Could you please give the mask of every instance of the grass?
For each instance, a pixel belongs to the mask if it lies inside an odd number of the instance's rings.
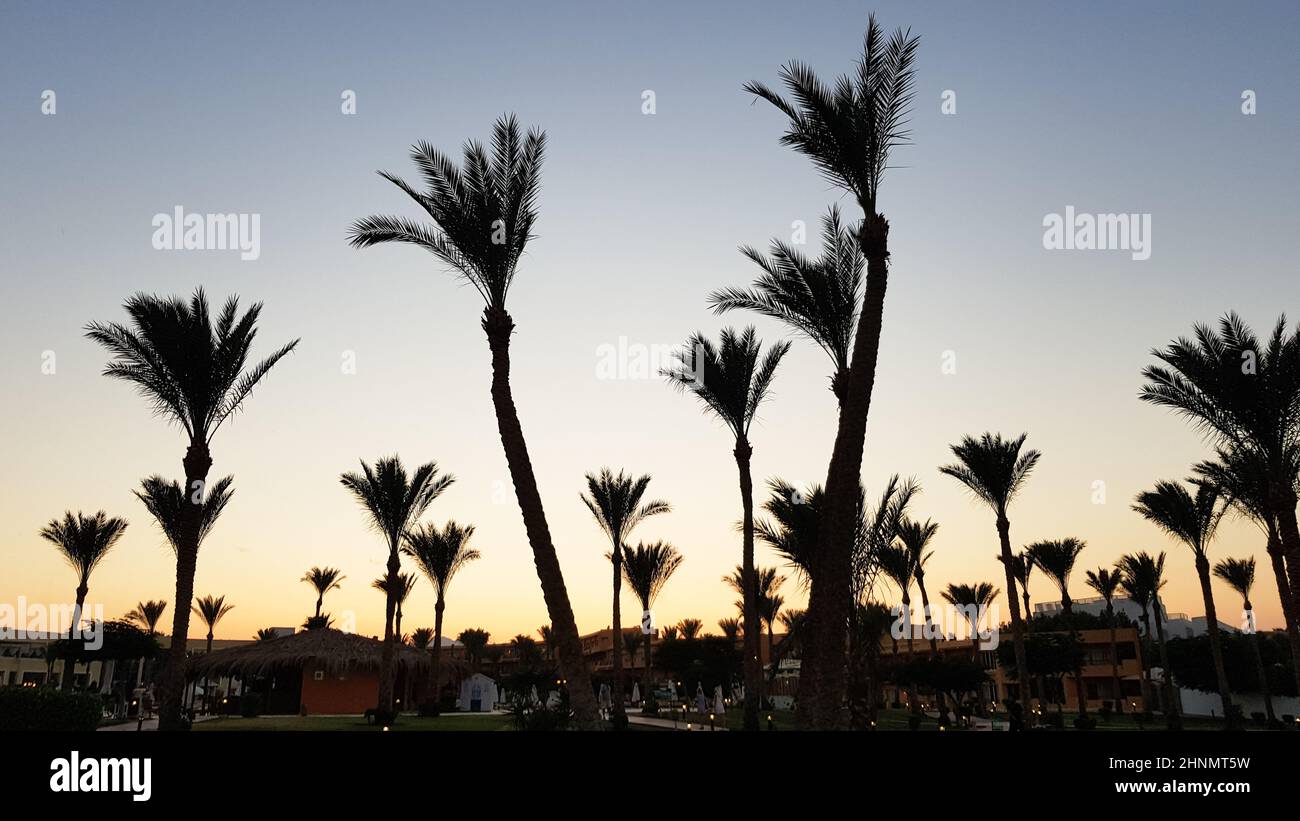
[[[381,732],[381,728],[368,724],[361,716],[266,716],[253,718],[225,717],[197,723],[193,729],[198,732],[254,731],[341,732]],[[415,716],[402,716],[392,726],[392,732],[453,732],[513,730],[513,718],[508,715],[463,715],[447,714],[434,718],[423,718]]]

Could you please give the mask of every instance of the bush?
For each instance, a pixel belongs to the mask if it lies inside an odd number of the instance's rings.
[[[240,701],[240,705],[241,715],[246,718],[251,718],[259,716],[262,712],[263,708],[263,694],[254,692],[249,692],[244,694]]]
[[[1076,729],[1083,730],[1092,730],[1097,728],[1097,722],[1094,718],[1080,716],[1080,717],[1075,718],[1073,723]]]
[[[1057,729],[1064,729],[1064,721],[1061,713],[1053,712],[1049,712],[1043,716],[1043,723],[1047,726]]]
[[[102,714],[102,702],[98,694],[64,692],[50,687],[38,688],[15,686],[0,688],[0,732],[19,731],[94,731],[99,724]]]

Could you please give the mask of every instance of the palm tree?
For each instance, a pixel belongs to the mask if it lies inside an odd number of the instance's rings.
[[[1199,482],[1209,482],[1216,486],[1238,512],[1256,524],[1266,537],[1266,551],[1269,555],[1281,603],[1290,644],[1297,687],[1300,692],[1300,588],[1292,586],[1287,574],[1284,552],[1273,507],[1270,500],[1269,467],[1257,448],[1237,447],[1230,449],[1218,448],[1217,460],[1200,462],[1192,468]]]
[[[113,357],[103,374],[131,383],[151,402],[156,413],[180,426],[189,441],[183,464],[188,504],[182,506],[173,541],[177,554],[174,618],[168,655],[162,678],[159,729],[164,731],[184,729],[181,713],[184,687],[187,637],[197,556],[202,536],[207,476],[212,464],[210,446],[217,429],[235,414],[272,367],[298,345],[296,339],[252,367],[246,367],[262,306],[257,302],[241,315],[237,297],[229,297],[214,325],[205,293],[199,288],[187,303],[179,298],[162,298],[141,293],[130,297],[124,306],[132,325],[93,322],[86,326],[86,336],[104,347]]]
[[[759,628],[767,627],[768,649],[769,662],[773,664],[771,671],[771,678],[775,675],[774,648],[774,632],[773,625],[784,605],[784,598],[776,594],[784,583],[785,577],[778,575],[776,568],[756,567],[754,573],[756,588],[755,598],[759,613]],[[738,565],[730,575],[722,577],[722,581],[738,594],[743,598],[735,603],[743,621],[744,616],[743,579],[743,567]],[[762,693],[760,689],[760,705]]]
[[[1034,564],[1053,580],[1061,594],[1061,604],[1063,613],[1067,621],[1072,622],[1072,601],[1068,591],[1069,578],[1080,552],[1086,547],[1084,542],[1072,537],[1059,540],[1048,540],[1036,542],[1027,547],[1026,552]],[[1087,718],[1087,705],[1086,690],[1083,682],[1081,666],[1077,662],[1074,671],[1074,679],[1080,718]],[[1076,642],[1077,636],[1071,629],[1071,640]]]
[[[136,608],[125,615],[124,620],[144,628],[148,636],[155,636],[157,626],[167,605],[165,600],[150,601],[138,602]],[[143,682],[145,660],[142,656],[138,663],[137,670],[137,686]]]
[[[1143,635],[1146,640],[1154,642],[1154,637],[1151,626],[1149,611],[1152,599],[1152,592],[1141,578],[1135,577],[1125,570],[1125,557],[1116,562],[1116,575],[1119,579],[1119,586],[1128,598],[1139,607],[1141,620],[1143,627]],[[1141,694],[1145,711],[1150,711],[1152,702],[1150,690],[1149,655],[1143,650],[1141,670]]]
[[[742,247],[741,252],[764,270],[750,289],[727,288],[714,291],[708,299],[710,305],[718,315],[730,310],[744,309],[781,321],[822,348],[835,364],[830,387],[839,401],[843,401],[846,390],[853,334],[858,319],[864,260],[853,230],[842,226],[838,207],[832,206],[822,221],[823,252],[815,261],[781,239],[772,239],[769,257],[749,246]]]
[[[414,588],[417,579],[414,574],[399,572],[394,583],[392,577],[386,576],[381,576],[372,581],[372,588],[384,594],[387,601],[390,596],[395,605],[393,632],[394,640],[399,643],[405,642],[405,637],[401,630],[404,603]]]
[[[771,479],[767,482],[771,496],[763,505],[763,509],[771,516],[771,520],[761,519],[755,521],[755,535],[775,550],[793,568],[801,588],[805,588],[810,582],[814,554],[817,547],[818,531],[825,499],[823,489],[817,484],[803,491],[780,479]]]
[[[622,658],[617,646],[622,634],[620,603],[622,580],[623,547],[635,527],[648,517],[668,512],[672,509],[667,502],[659,500],[641,502],[652,478],[648,474],[635,478],[620,471],[616,476],[606,467],[598,474],[586,473],[588,492],[579,496],[611,543],[612,549],[608,554],[613,568],[613,580],[611,642],[615,649],[613,661],[613,724],[616,729],[626,728],[626,717]]]
[[[925,632],[929,637],[932,657],[938,655],[936,632],[932,627],[929,599],[924,582],[924,566],[932,554],[925,552],[940,526],[928,519],[924,524],[904,517],[898,524],[898,538],[910,554],[913,565],[913,575],[921,595],[923,610]]]
[[[1171,481],[1158,481],[1153,490],[1139,493],[1133,506],[1134,510],[1172,536],[1183,542],[1192,549],[1205,607],[1207,627],[1218,686],[1227,725],[1234,726],[1237,722],[1223,659],[1217,616],[1210,581],[1211,571],[1207,551],[1225,511],[1217,488],[1208,484],[1198,484],[1194,498],[1182,484]]]
[[[462,631],[456,639],[465,649],[466,655],[472,666],[476,668],[482,662],[483,653],[489,642],[490,632],[477,628],[470,628]]]
[[[624,577],[643,609],[643,613],[650,613],[653,605],[666,583],[681,565],[683,557],[677,549],[667,542],[659,541],[650,544],[640,543],[626,551],[623,566]],[[643,632],[644,648],[646,663],[646,688],[650,690],[650,676],[653,670],[651,652],[651,632]]]
[[[421,650],[429,650],[433,642],[435,635],[435,628],[418,628],[411,633],[409,637],[411,646]]]
[[[531,670],[541,661],[541,654],[536,640],[525,634],[517,634],[510,642],[510,647],[521,667]]]
[[[308,583],[316,590],[318,595],[315,608],[315,616],[320,617],[324,595],[332,590],[341,588],[341,582],[345,577],[339,569],[331,567],[313,567],[302,577],[301,581]]]
[[[719,619],[717,624],[723,635],[730,643],[734,644],[740,637],[742,633],[742,625],[740,619],[733,617]]]
[[[978,439],[966,435],[959,444],[950,446],[959,463],[939,467],[940,472],[958,480],[979,500],[988,505],[995,514],[1007,587],[1011,591],[1015,591],[1014,559],[1011,549],[1008,509],[1041,457],[1041,453],[1034,448],[1021,453],[1027,434],[1005,441],[1001,435],[986,432]],[[1023,694],[1021,699],[1028,705],[1030,687],[1024,637],[1024,626],[1016,596],[1008,595],[1018,681]]]
[[[1100,568],[1096,571],[1086,570],[1086,581],[1089,587],[1099,594],[1106,603],[1107,620],[1110,634],[1110,651],[1112,671],[1112,684],[1115,695],[1115,704],[1118,712],[1123,713],[1123,696],[1119,672],[1115,617],[1113,602],[1121,582],[1121,574],[1113,569]]]
[[[475,531],[474,525],[461,526],[454,521],[450,521],[441,529],[429,524],[404,533],[405,546],[402,551],[412,558],[433,586],[436,594],[431,673],[426,698],[433,701],[433,713],[437,711],[437,696],[439,685],[440,661],[446,593],[453,577],[467,564],[482,557],[480,552],[468,545]]]
[[[1011,565],[1011,576],[1019,586],[1021,592],[1024,609],[1024,619],[1027,632],[1032,632],[1032,621],[1028,583],[1034,566],[1032,560],[1023,549],[1019,554],[1013,555]],[[995,557],[1000,563],[1003,558],[999,555]],[[1014,586],[1012,590],[1014,595]]]
[[[1133,554],[1127,554],[1120,559],[1117,565],[1124,574],[1126,590],[1133,591],[1142,599],[1149,599],[1154,619],[1162,667],[1162,703],[1170,729],[1180,729],[1182,724],[1172,680],[1172,676],[1163,626],[1163,608],[1160,592],[1166,583],[1163,574],[1167,554],[1162,551],[1155,558],[1143,551]],[[1150,638],[1149,624],[1146,635]]]
[[[255,637],[255,641],[261,642],[264,641],[269,641],[278,638],[279,636],[275,628],[271,627],[258,628]]]
[[[979,623],[981,616],[985,614],[1000,592],[993,584],[985,582],[973,584],[949,584],[946,590],[942,592],[943,599],[963,612],[969,623],[972,649],[971,654],[972,661],[978,661],[980,652],[980,638]],[[982,714],[984,707],[984,695],[981,688],[976,688],[976,696]]]
[[[556,649],[556,637],[554,632],[549,625],[543,625],[538,628],[537,632],[542,641],[543,648],[547,658],[551,660],[555,660],[557,656]]]
[[[827,481],[828,525],[820,534],[817,572],[813,573],[808,616],[812,642],[804,660],[804,674],[815,680],[807,693],[815,706],[809,714],[818,728],[843,728],[846,722],[844,706],[847,687],[847,634],[853,603],[849,583],[855,507],[882,325],[888,274],[888,222],[878,210],[877,194],[892,150],[908,141],[907,115],[912,95],[918,39],[899,29],[887,39],[872,15],[864,41],[864,51],[855,76],[843,76],[831,87],[825,86],[808,66],[793,61],[782,68],[780,77],[794,99],[788,100],[762,83],[747,83],[745,90],[773,104],[789,121],[782,143],[809,157],[830,183],[854,195],[865,216],[858,230],[858,245],[868,264],[863,305],[858,320]]]
[[[1287,335],[1285,315],[1280,316],[1264,344],[1236,313],[1229,313],[1220,319],[1218,329],[1198,323],[1194,328],[1194,339],[1180,338],[1151,353],[1163,364],[1145,367],[1141,373],[1147,381],[1139,394],[1142,400],[1168,408],[1185,417],[1222,448],[1243,451],[1259,461],[1269,509],[1275,518],[1282,549],[1287,557],[1294,609],[1295,592],[1300,586],[1300,533],[1296,512],[1300,473],[1300,331]],[[1300,609],[1293,616],[1300,621]]]
[[[746,693],[761,693],[761,667],[759,663],[759,616],[754,570],[754,526],[751,466],[752,448],[748,433],[760,407],[769,394],[777,367],[791,346],[789,342],[774,343],[764,356],[754,330],[751,326],[738,334],[733,328],[723,329],[718,346],[698,333],[688,340],[684,349],[677,352],[678,364],[665,374],[671,385],[684,392],[689,392],[702,402],[707,413],[713,414],[727,426],[734,440],[734,455],[738,466],[742,507],[742,570],[746,581],[743,592],[745,630],[744,675]],[[756,699],[746,698],[744,708],[743,729],[757,731],[759,705]]]
[[[373,467],[362,462],[362,473],[343,473],[339,480],[368,514],[371,526],[384,538],[388,549],[387,578],[395,580],[400,572],[399,550],[403,534],[420,518],[430,505],[455,479],[449,474],[440,476],[437,464],[432,462],[419,466],[409,477],[398,456],[379,458]],[[394,618],[397,605],[395,585],[387,590],[384,638],[377,707],[382,720],[392,719],[393,711],[393,668]]]
[[[701,636],[701,632],[703,625],[701,620],[693,618],[686,618],[679,621],[676,627],[682,638],[686,640],[692,640]]]
[[[79,512],[75,515],[67,511],[63,519],[53,519],[42,528],[40,536],[55,546],[64,560],[77,573],[77,586],[75,592],[75,604],[68,636],[69,641],[81,635],[81,619],[90,575],[113,548],[126,530],[128,523],[122,518],[109,516],[103,510],[89,516]],[[70,651],[64,661],[60,688],[66,692],[71,689],[75,666],[74,655]]]
[[[211,653],[215,626],[224,616],[234,608],[234,604],[225,604],[225,596],[215,597],[208,596],[196,598],[193,607],[194,614],[199,616],[208,628],[206,639],[206,652]]]
[[[411,156],[424,178],[425,190],[420,192],[387,171],[380,174],[413,199],[432,218],[433,226],[398,217],[374,216],[357,221],[352,228],[350,243],[359,248],[390,242],[410,243],[423,248],[475,288],[486,303],[481,324],[487,336],[492,358],[491,392],[500,435],[552,625],[557,634],[562,677],[569,681],[571,702],[578,725],[591,729],[599,728],[598,709],[583,656],[582,647],[510,386],[510,339],[516,325],[506,308],[507,295],[528,242],[532,239],[546,137],[539,129],[522,136],[520,123],[514,115],[501,117],[495,122],[491,154],[477,141],[466,143],[462,167],[430,144],[421,141],[412,148]]]
[[[1226,583],[1243,598],[1243,606],[1246,616],[1247,631],[1250,635],[1261,691],[1265,704],[1267,719],[1271,727],[1276,720],[1268,680],[1259,645],[1259,638],[1253,608],[1249,596],[1254,583],[1256,560],[1252,557],[1244,560],[1231,558],[1219,561],[1213,569],[1214,575]]]
[[[908,654],[912,655],[914,651],[914,632],[912,628],[910,588],[914,582],[916,567],[911,553],[904,545],[896,543],[882,546],[877,556],[877,560],[880,572],[900,590],[902,614],[907,631],[906,635]]]

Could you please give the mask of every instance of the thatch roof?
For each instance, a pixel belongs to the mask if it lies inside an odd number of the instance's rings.
[[[290,635],[211,652],[190,659],[186,669],[188,678],[224,675],[260,675],[286,669],[301,668],[311,665],[333,673],[356,670],[377,670],[380,666],[383,648],[382,641],[329,628],[303,631]],[[394,661],[396,666],[407,670],[427,670],[431,663],[430,654],[399,643],[394,646]],[[444,661],[444,675],[449,671]]]

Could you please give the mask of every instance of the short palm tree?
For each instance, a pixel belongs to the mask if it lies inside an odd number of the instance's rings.
[[[339,569],[331,567],[313,567],[300,579],[312,586],[318,594],[315,607],[315,617],[319,617],[321,613],[324,595],[330,591],[341,587],[341,582],[345,577]]]
[[[162,678],[159,729],[165,731],[185,729],[182,714],[187,638],[198,549],[201,542],[208,474],[212,463],[210,445],[217,430],[238,411],[267,373],[299,343],[295,339],[250,368],[248,360],[262,306],[257,302],[241,315],[237,297],[229,297],[214,322],[205,293],[199,288],[188,301],[139,293],[129,298],[124,306],[131,325],[91,322],[86,328],[86,336],[106,349],[112,357],[103,374],[133,384],[152,405],[155,412],[182,428],[188,444],[183,464],[187,505],[183,505],[174,540],[177,553],[175,602],[170,646]]]
[[[278,638],[279,636],[275,628],[271,627],[258,628],[254,639],[259,642],[268,641]]]
[[[422,651],[427,651],[433,643],[435,631],[434,628],[426,628],[418,628],[410,633],[410,645]]]
[[[554,661],[557,658],[556,647],[556,637],[554,632],[549,625],[543,625],[538,628],[537,632],[542,641],[543,648],[547,658]]]
[[[733,644],[738,640],[742,633],[742,626],[740,620],[734,617],[726,617],[718,620],[718,626],[722,633],[723,637]]]
[[[709,304],[718,314],[737,309],[747,310],[778,320],[815,343],[832,359],[834,370],[831,379],[831,390],[842,403],[847,385],[853,335],[858,319],[864,260],[853,230],[842,225],[839,208],[833,205],[822,221],[822,254],[811,260],[795,247],[779,239],[773,239],[768,256],[750,246],[742,247],[741,252],[764,271],[750,289],[724,288],[709,294]]]
[[[613,569],[611,640],[616,647],[622,633],[620,602],[623,572],[622,567],[624,546],[632,531],[648,517],[668,512],[672,509],[667,502],[659,500],[642,501],[651,478],[648,474],[636,478],[621,471],[616,475],[606,467],[597,474],[586,473],[587,491],[579,496],[609,540],[612,550],[608,553]],[[623,667],[621,653],[615,651],[613,661],[613,723],[618,730],[626,727],[626,713],[624,699]]]
[[[760,407],[769,394],[777,367],[790,347],[789,341],[772,345],[764,355],[754,329],[750,327],[739,333],[730,328],[724,329],[717,346],[697,332],[677,354],[677,364],[665,374],[671,385],[696,397],[704,407],[726,425],[734,441],[734,456],[738,467],[742,509],[742,570],[747,582],[744,589],[744,676],[746,693],[760,693],[762,677],[759,661],[759,616],[754,579],[754,527],[750,429]],[[759,705],[755,698],[746,698],[744,706],[743,729],[756,731],[759,727]]]
[[[1166,557],[1163,551],[1154,557],[1144,551],[1122,556],[1117,565],[1124,577],[1123,587],[1143,608],[1144,628],[1149,640],[1151,636],[1150,625],[1145,622],[1147,612],[1143,602],[1149,602],[1155,625],[1155,633],[1160,655],[1162,674],[1161,701],[1170,729],[1179,729],[1182,725],[1174,687],[1163,625],[1164,611],[1160,593],[1166,582],[1163,575]]]
[[[432,585],[436,593],[431,673],[425,699],[433,702],[432,711],[436,714],[437,708],[443,623],[447,591],[454,576],[468,564],[481,558],[480,552],[469,545],[475,530],[473,525],[461,525],[449,520],[441,530],[432,524],[409,530],[404,534],[405,546],[402,551],[410,556]]]
[[[500,435],[552,626],[556,630],[562,676],[570,683],[570,698],[578,725],[590,729],[599,728],[598,707],[591,688],[580,639],[510,386],[510,341],[515,325],[505,303],[520,260],[533,234],[546,136],[540,129],[522,135],[519,121],[512,115],[499,118],[494,125],[491,153],[478,141],[467,142],[460,168],[450,157],[424,141],[413,146],[411,156],[426,183],[421,192],[387,171],[380,174],[407,194],[433,220],[431,225],[399,217],[374,216],[361,219],[352,226],[350,243],[359,248],[390,242],[409,243],[428,251],[455,274],[473,286],[485,302],[481,325],[487,336],[492,358],[491,392]]]
[[[1208,482],[1214,485],[1239,513],[1252,521],[1266,537],[1266,546],[1284,615],[1298,691],[1300,691],[1300,587],[1291,583],[1300,573],[1294,573],[1288,578],[1286,558],[1270,493],[1270,476],[1268,463],[1259,449],[1248,445],[1217,449],[1217,459],[1200,462],[1192,468],[1199,482]]]
[[[826,484],[828,526],[820,533],[819,570],[813,575],[808,614],[811,644],[805,651],[803,675],[815,680],[800,699],[810,698],[813,706],[806,714],[818,728],[837,729],[846,727],[848,627],[853,604],[849,583],[855,507],[881,334],[888,277],[888,222],[878,210],[878,193],[891,152],[908,141],[907,118],[913,91],[915,57],[919,40],[900,29],[887,39],[873,16],[869,20],[857,72],[839,78],[833,86],[826,86],[809,67],[796,61],[783,66],[780,77],[793,98],[789,100],[762,83],[748,83],[745,90],[771,103],[789,119],[782,143],[809,157],[830,183],[854,195],[865,216],[858,230],[858,246],[867,262],[867,279],[841,404],[836,437]]]
[[[395,605],[393,624],[393,632],[394,640],[398,643],[404,642],[406,638],[401,629],[404,603],[414,588],[417,579],[414,574],[399,572],[395,580],[389,576],[381,576],[372,581],[372,588],[385,594],[386,600],[391,599]]]
[[[1010,575],[1019,587],[1022,596],[1024,619],[1027,632],[1032,632],[1032,611],[1030,605],[1029,581],[1034,565],[1031,559],[1023,549],[1019,554],[1013,555],[1010,567]],[[1000,563],[1003,558],[999,555],[995,557]],[[1012,587],[1013,595],[1016,588]]]
[[[759,607],[760,627],[766,626],[767,633],[769,661],[774,664],[774,626],[784,605],[784,598],[777,593],[785,582],[785,577],[779,575],[776,568],[766,567],[755,567],[755,578],[757,587],[756,598]],[[737,566],[731,575],[723,577],[723,581],[729,585],[735,593],[742,594],[742,601],[738,603],[743,618],[743,567]]]
[[[482,661],[484,652],[488,645],[490,638],[490,632],[477,628],[469,628],[462,631],[456,639],[464,648],[470,664],[476,669]]]
[[[1015,591],[1014,558],[1011,548],[1008,509],[1041,457],[1037,449],[1022,451],[1026,437],[1025,433],[1014,439],[1003,439],[1002,435],[985,432],[979,439],[967,435],[951,449],[959,462],[938,468],[940,472],[958,480],[979,500],[987,504],[994,513],[1008,590]],[[1018,681],[1022,692],[1022,701],[1027,705],[1030,692],[1029,676],[1025,650],[1024,626],[1016,595],[1008,595]]]
[[[1000,592],[993,584],[985,582],[973,584],[949,584],[942,596],[948,603],[961,610],[969,623],[971,644],[971,661],[978,661],[980,652],[980,635],[979,622]],[[984,707],[984,694],[982,688],[976,688],[976,695],[981,713]],[[989,625],[995,629],[996,625]]]
[[[914,653],[914,631],[912,627],[910,589],[915,580],[915,562],[909,550],[902,544],[894,543],[882,547],[878,552],[877,559],[880,572],[898,589],[901,595],[901,608],[907,631],[906,638],[909,656]]]
[[[215,628],[218,622],[234,608],[234,604],[226,604],[224,596],[215,597],[208,595],[196,599],[193,605],[193,612],[207,625],[206,646],[206,652],[211,653]]]
[[[432,462],[420,466],[409,475],[398,456],[379,458],[373,467],[362,462],[362,472],[341,474],[340,481],[367,513],[371,526],[384,538],[388,551],[386,578],[396,580],[400,571],[399,552],[403,535],[420,518],[430,505],[455,479],[450,475],[440,475],[437,464]],[[397,606],[395,584],[391,589],[386,588],[387,598],[385,612],[384,646],[382,654],[377,708],[382,717],[391,717],[393,713],[393,687],[394,619]]]
[[[666,583],[681,565],[683,558],[679,551],[669,543],[658,541],[650,544],[640,543],[626,551],[623,566],[624,578],[641,605],[644,613],[651,613],[653,605]],[[646,677],[645,688],[651,692],[650,676],[653,670],[651,652],[652,634],[644,631],[643,635],[646,664]]]
[[[1214,575],[1223,581],[1242,597],[1244,611],[1256,664],[1256,669],[1265,706],[1267,720],[1271,726],[1276,719],[1266,671],[1263,662],[1253,608],[1250,598],[1250,591],[1254,584],[1256,563],[1253,557],[1244,560],[1231,558],[1218,561],[1213,570]]]
[[[825,499],[823,489],[818,484],[802,491],[781,479],[771,479],[768,483],[770,498],[763,505],[763,509],[771,518],[755,520],[756,536],[775,550],[793,568],[801,588],[810,584],[814,553],[817,547],[818,531]]]
[[[686,618],[679,621],[676,628],[682,639],[691,640],[701,637],[703,624],[701,620],[693,618]]]
[[[898,539],[910,554],[914,566],[913,575],[921,596],[925,631],[929,638],[931,655],[938,655],[936,631],[932,626],[929,600],[924,580],[925,576],[924,566],[932,554],[926,552],[938,531],[940,525],[928,519],[923,523],[905,517],[898,523]]]
[[[1114,608],[1114,599],[1121,583],[1121,575],[1118,571],[1102,567],[1095,571],[1091,570],[1086,571],[1086,583],[1105,600],[1110,639],[1110,652],[1112,671],[1112,686],[1114,693],[1114,701],[1118,712],[1122,713],[1124,700],[1119,672],[1118,649]]]
[[[1139,607],[1144,639],[1151,642],[1155,641],[1151,626],[1150,618],[1151,592],[1141,580],[1130,575],[1123,569],[1124,563],[1122,558],[1116,565],[1115,575],[1119,580],[1119,587],[1130,600]],[[1141,673],[1141,694],[1145,711],[1150,711],[1152,702],[1150,687],[1150,663],[1149,654],[1144,650],[1141,654],[1142,658]]]
[[[1068,622],[1073,614],[1072,601],[1068,591],[1069,578],[1076,563],[1078,556],[1085,546],[1085,542],[1071,537],[1063,539],[1038,541],[1028,546],[1026,552],[1035,566],[1039,567],[1057,586],[1060,592],[1062,610]],[[1076,663],[1074,671],[1074,680],[1080,717],[1086,718],[1088,714],[1086,692],[1080,665]],[[1072,640],[1077,639],[1072,630],[1071,635]]]
[[[1232,727],[1237,721],[1223,658],[1217,616],[1210,582],[1211,570],[1207,552],[1225,510],[1218,489],[1208,484],[1197,485],[1195,497],[1180,482],[1158,481],[1153,490],[1139,493],[1132,508],[1155,525],[1191,548],[1204,602],[1207,627],[1219,691],[1226,721]]]
[[[150,637],[156,635],[158,624],[167,605],[165,600],[138,602],[136,607],[125,615],[125,621],[135,624],[145,630]],[[144,668],[146,659],[142,657],[138,660],[136,685],[142,684],[144,675]]]
[[[102,510],[90,516],[66,512],[63,519],[53,519],[42,528],[40,536],[55,546],[64,560],[77,573],[77,586],[75,590],[75,603],[68,637],[70,641],[81,634],[81,618],[91,573],[103,560],[123,535],[128,525],[125,519],[109,516]],[[71,689],[75,666],[74,656],[70,652],[64,661],[60,687],[66,691]]]

